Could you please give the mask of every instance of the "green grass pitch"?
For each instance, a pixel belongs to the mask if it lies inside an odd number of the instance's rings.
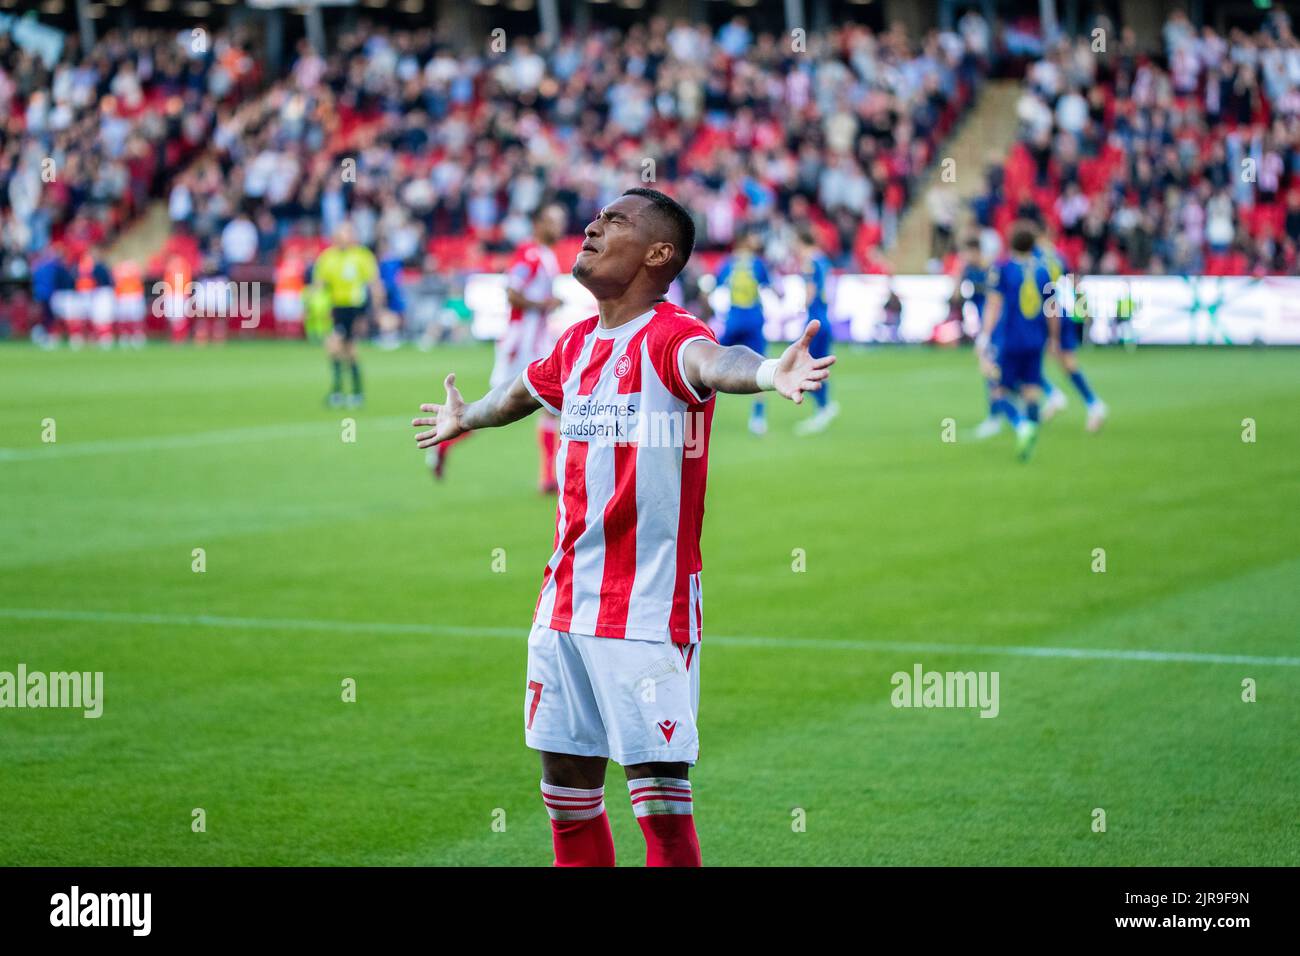
[[[795,438],[791,428],[806,409],[771,407],[771,433],[760,441],[744,431],[748,399],[723,396],[715,419],[704,535],[706,611],[696,815],[706,865],[930,864],[1207,865],[1300,864],[1300,640],[1300,354],[1244,349],[1085,352],[1084,366],[1114,414],[1102,435],[1085,435],[1079,400],[1045,428],[1032,463],[1017,463],[1009,434],[977,444],[967,434],[983,413],[983,392],[970,352],[844,349],[832,383],[844,412],[824,436]],[[554,503],[537,495],[532,424],[476,435],[455,450],[447,483],[434,487],[408,427],[419,401],[441,400],[441,375],[455,369],[468,398],[482,393],[490,363],[488,347],[363,354],[370,404],[360,412],[324,410],[325,359],[308,346],[231,344],[225,347],[44,354],[22,344],[0,348],[0,669],[104,671],[105,713],[97,721],[70,710],[0,710],[0,864],[545,865],[551,857],[536,756],[522,745],[525,636],[553,531]],[[918,664],[939,671],[998,671],[1001,713],[892,707],[890,675]],[[621,863],[641,863],[643,846],[616,767],[606,793]],[[341,419],[356,417],[356,442],[342,441]],[[357,702],[341,701],[343,679],[356,680]],[[191,832],[193,809],[206,811],[206,833]],[[944,418],[956,419],[958,441],[942,441]],[[1094,548],[1106,549],[1106,573],[1092,572]],[[42,420],[53,418],[57,442],[42,443]],[[1244,418],[1256,420],[1257,441],[1242,442]],[[1256,681],[1257,702],[1242,701],[1244,679]],[[205,550],[206,572],[192,571],[194,548]],[[1106,832],[1093,832],[1094,809],[1105,810]]]

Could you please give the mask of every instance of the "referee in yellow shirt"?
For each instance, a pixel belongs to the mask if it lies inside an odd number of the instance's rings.
[[[325,342],[332,366],[332,388],[326,402],[333,408],[345,404],[343,388],[343,363],[347,362],[351,371],[352,394],[346,398],[347,404],[358,407],[363,401],[362,382],[356,354],[356,337],[363,334],[368,291],[370,305],[381,311],[386,307],[385,292],[375,255],[366,247],[357,243],[354,227],[346,220],[335,230],[333,244],[320,253],[313,267],[313,282],[324,289],[331,305],[333,329]]]

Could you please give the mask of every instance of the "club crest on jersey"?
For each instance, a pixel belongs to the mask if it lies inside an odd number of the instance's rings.
[[[626,376],[631,369],[632,363],[631,357],[624,353],[617,361],[615,365],[614,372],[615,377],[620,379]]]
[[[657,725],[665,737],[666,742],[670,742],[676,726],[677,722],[670,720],[659,721]]]

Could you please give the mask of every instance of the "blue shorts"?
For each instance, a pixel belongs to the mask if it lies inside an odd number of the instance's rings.
[[[1065,351],[1074,351],[1079,348],[1083,330],[1083,325],[1068,316],[1063,316],[1060,325],[1060,350]]]
[[[999,371],[999,384],[1004,388],[1015,391],[1029,385],[1043,386],[1042,368],[1042,349],[1028,351],[1001,351],[998,356],[997,363]]]
[[[763,332],[763,325],[761,317],[756,320],[748,317],[733,320],[729,315],[720,342],[723,346],[744,345],[761,355],[766,355],[767,344]]]
[[[829,319],[825,317],[811,317],[820,319],[821,326],[818,332],[809,345],[810,354],[815,358],[825,357],[831,354],[832,346],[832,337]]]

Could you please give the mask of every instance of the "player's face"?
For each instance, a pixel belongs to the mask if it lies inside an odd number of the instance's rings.
[[[572,270],[574,277],[598,298],[612,298],[628,287],[643,267],[663,265],[672,257],[672,246],[650,235],[647,211],[653,204],[642,196],[623,196],[606,206],[599,215],[584,231],[585,238]]]

